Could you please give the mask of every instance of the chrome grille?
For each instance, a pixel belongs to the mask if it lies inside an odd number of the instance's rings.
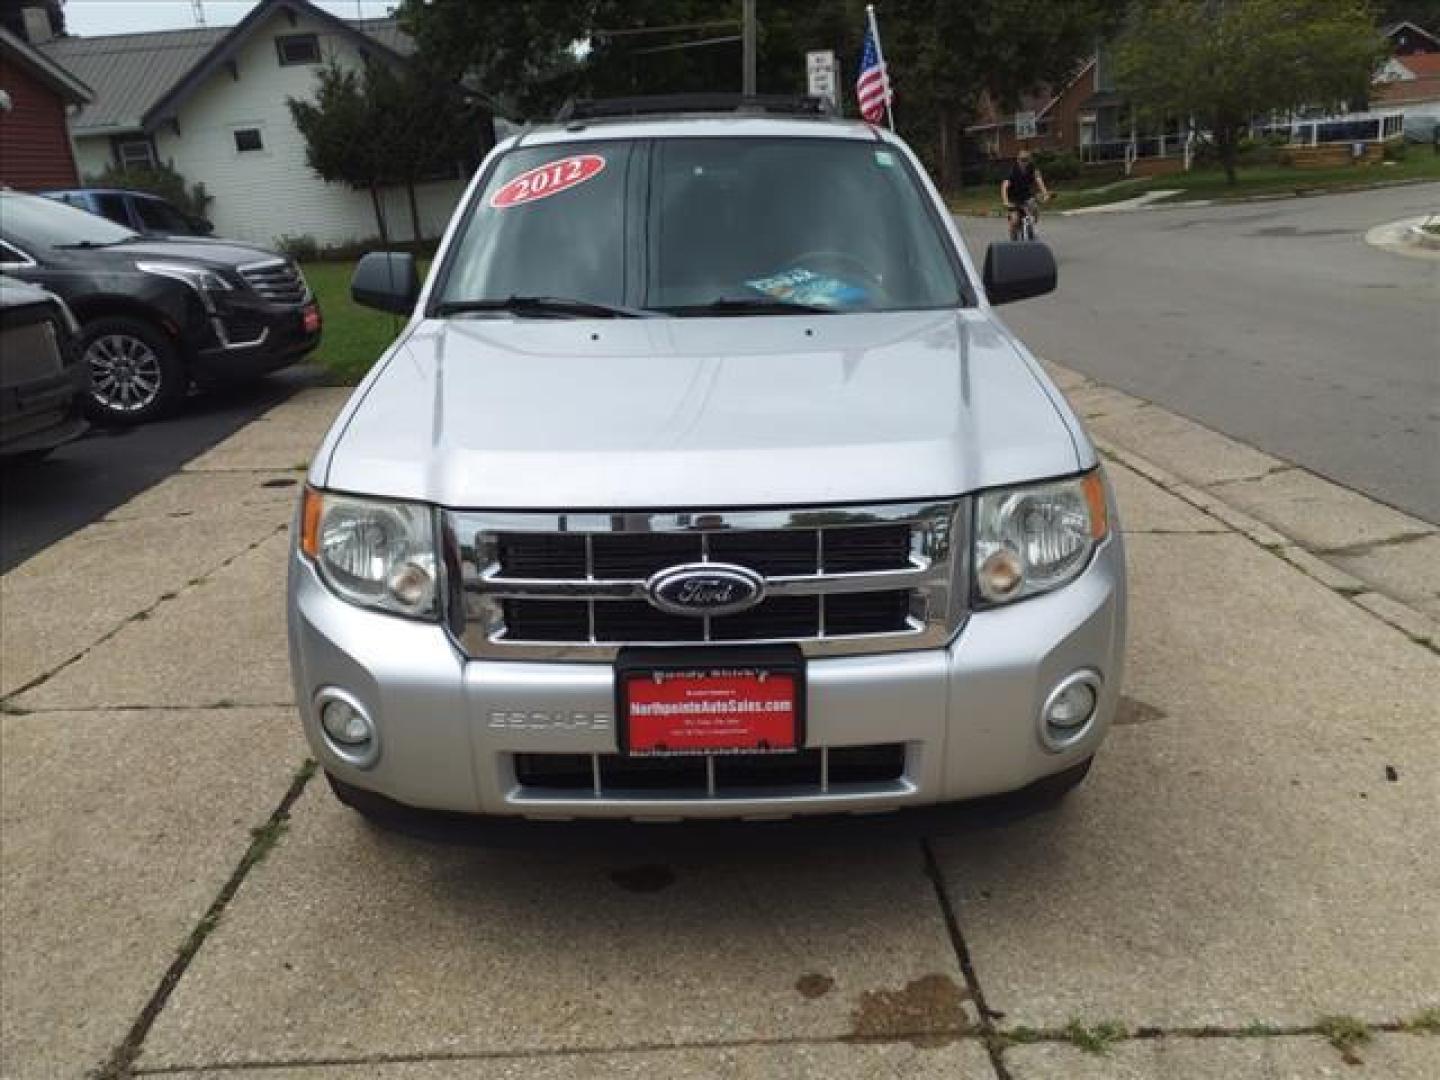
[[[797,642],[808,655],[875,652],[935,647],[948,641],[964,618],[964,545],[966,502],[949,501],[830,509],[650,514],[517,514],[446,511],[446,533],[460,571],[452,599],[450,626],[468,655],[520,659],[610,660],[623,645]],[[667,613],[648,602],[647,580],[661,570],[707,561],[744,567],[765,578],[764,598],[750,609],[735,614],[706,616]]]
[[[296,264],[287,259],[275,259],[239,267],[239,273],[251,288],[264,299],[280,304],[301,304],[310,298],[310,291],[303,275]]]

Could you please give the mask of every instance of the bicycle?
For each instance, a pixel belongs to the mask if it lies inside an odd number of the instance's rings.
[[[1033,197],[1020,204],[1007,207],[1007,212],[1013,211],[1018,213],[1019,220],[1010,224],[1010,241],[1034,241],[1036,237],[1036,208],[1037,200]]]

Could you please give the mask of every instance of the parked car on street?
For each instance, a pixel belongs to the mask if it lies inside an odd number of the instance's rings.
[[[83,433],[87,426],[81,414],[86,382],[86,367],[78,361],[76,341],[79,326],[62,299],[47,291],[0,274],[0,457],[39,458]]]
[[[123,189],[84,188],[40,192],[46,197],[104,217],[144,235],[159,236],[207,236],[213,233],[213,225],[208,219],[182,211],[167,200],[153,194]]]
[[[93,420],[128,425],[158,418],[178,405],[192,384],[211,386],[251,379],[293,363],[319,344],[321,315],[299,267],[290,259],[235,241],[179,238],[151,240],[105,219],[42,197],[0,190],[0,271],[49,289],[64,299],[81,325],[79,348],[91,379],[86,409]]]
[[[951,216],[911,150],[890,131],[822,116],[808,100],[593,104],[501,143],[487,158],[457,211],[423,288],[410,254],[370,253],[356,267],[354,299],[411,318],[337,419],[311,463],[289,570],[290,652],[303,729],[340,800],[382,821],[418,809],[518,818],[738,819],[874,812],[1018,792],[1022,802],[1046,805],[1083,780],[1120,700],[1125,628],[1125,573],[1120,529],[1098,456],[1075,413],[994,307],[1054,289],[1056,264],[1043,243],[992,244],[977,274]]]

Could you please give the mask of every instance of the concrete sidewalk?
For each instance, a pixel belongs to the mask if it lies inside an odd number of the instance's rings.
[[[376,832],[339,806],[312,773],[289,699],[282,605],[286,534],[307,457],[346,394],[324,389],[296,397],[121,509],[0,578],[0,766],[0,1075],[17,1078],[144,1074],[319,1080],[350,1078],[721,1076],[1040,1078],[1435,1077],[1440,1074],[1440,762],[1435,530],[1145,403],[1057,371],[1101,441],[1124,516],[1133,582],[1131,649],[1122,717],[1089,783],[1059,812],[1020,823],[838,845],[769,840],[754,851],[683,849],[661,840],[572,851],[449,847]]]

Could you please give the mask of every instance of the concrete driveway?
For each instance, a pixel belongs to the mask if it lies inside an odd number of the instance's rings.
[[[1062,370],[1060,377],[1091,422],[1143,410],[1148,426],[1122,425],[1128,441],[1103,441],[1124,517],[1133,578],[1132,638],[1123,715],[1090,781],[1059,812],[1009,825],[959,819],[942,830],[897,827],[813,836],[767,830],[755,845],[689,842],[657,829],[603,842],[476,848],[379,833],[336,803],[308,761],[290,701],[281,609],[288,526],[305,462],[344,392],[314,389],[292,399],[123,507],[0,578],[3,754],[0,758],[0,1015],[6,1078],[149,1074],[304,1080],[676,1076],[1037,1078],[1434,1077],[1440,1074],[1440,849],[1440,650],[1426,614],[1349,577],[1293,538],[1217,497],[1226,479],[1268,476],[1270,458]],[[1384,534],[1389,510],[1361,500],[1346,519]],[[1170,469],[1153,459],[1186,448]]]

